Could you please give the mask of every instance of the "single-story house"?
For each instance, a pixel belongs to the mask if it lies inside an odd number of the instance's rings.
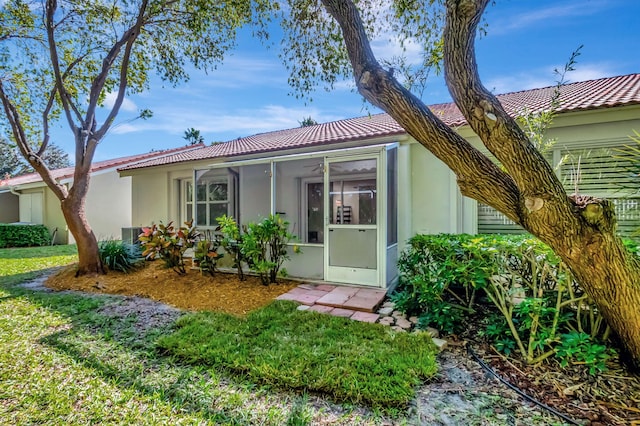
[[[303,253],[295,256],[285,265],[290,275],[303,278],[387,288],[397,279],[397,258],[407,239],[417,233],[464,233],[513,231],[516,227],[495,211],[461,195],[454,175],[446,166],[412,138],[387,114],[378,114],[304,127],[263,133],[119,168],[121,176],[132,178],[132,222],[135,227],[163,221],[181,222],[194,218],[198,228],[215,228],[217,216],[228,214],[243,224],[277,213],[287,220],[302,245]],[[558,139],[548,156],[569,189],[577,186],[580,192],[614,198],[623,226],[638,224],[638,213],[631,208],[638,203],[627,186],[636,183],[628,173],[612,153],[630,143],[634,129],[640,129],[640,73],[568,84],[561,88],[560,109],[547,136]],[[547,109],[554,87],[548,87],[497,96],[510,114],[519,115],[525,110],[534,112]],[[429,107],[446,123],[467,139],[480,146],[479,138],[471,131],[455,104],[439,104]]]
[[[132,213],[132,191],[131,178],[120,178],[116,168],[132,165],[138,162],[189,151],[204,147],[199,144],[129,156],[92,163],[90,187],[86,200],[86,209],[87,219],[98,239],[121,238],[121,228],[131,227]],[[55,244],[66,244],[74,242],[73,237],[68,231],[58,199],[43,181],[38,172],[0,180],[0,223],[23,223],[44,224],[55,237]],[[73,182],[74,166],[51,171],[56,180],[63,184],[71,185]]]

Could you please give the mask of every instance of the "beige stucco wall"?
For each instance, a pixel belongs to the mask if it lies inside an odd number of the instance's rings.
[[[8,192],[4,193],[0,193],[0,223],[8,223],[17,222],[19,219],[19,200],[17,196]]]
[[[44,222],[52,234],[53,234],[57,228],[55,244],[69,244],[73,243],[73,239],[70,236],[61,208],[59,200],[52,191],[46,188],[45,195],[45,218]]]
[[[450,171],[446,165],[418,143],[412,143],[409,147],[408,157],[404,167],[408,166],[410,170],[410,181],[411,185],[409,201],[410,211],[410,217],[406,214],[406,209],[399,209],[399,224],[404,220],[409,220],[411,224],[410,230],[405,228],[402,237],[406,238],[419,233],[429,234],[474,232],[475,202],[461,195],[456,183],[455,175]]]
[[[105,173],[99,173],[92,175],[86,201],[86,211],[87,219],[98,240],[121,239],[121,227],[131,227],[132,204],[131,189],[131,177],[120,178],[116,171],[110,171]]]
[[[640,106],[630,106],[613,109],[587,111],[561,114],[555,117],[553,124],[546,132],[546,137],[557,139],[555,149],[590,147],[599,147],[618,143],[633,144],[630,138],[635,130],[640,132]],[[477,136],[472,132],[467,125],[458,130],[460,134],[480,149],[487,152]]]
[[[152,223],[167,222],[174,219],[169,217],[169,184],[170,180],[167,172],[158,170],[154,172],[145,172],[135,176],[132,179],[132,226],[147,226]]]

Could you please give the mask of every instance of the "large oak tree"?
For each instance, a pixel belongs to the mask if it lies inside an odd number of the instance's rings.
[[[19,147],[20,152],[58,198],[68,227],[77,242],[79,258],[78,274],[105,272],[99,258],[97,241],[85,217],[85,200],[89,185],[91,164],[98,146],[114,123],[126,95],[147,89],[150,76],[154,72],[172,84],[188,78],[187,67],[190,63],[199,68],[213,68],[234,45],[237,30],[244,25],[255,24],[257,34],[264,34],[264,26],[273,6],[267,0],[235,0],[222,2],[213,0],[6,0],[0,3],[0,130]],[[57,121],[66,122],[70,130],[69,137],[75,140],[75,171],[72,185],[68,187],[55,181],[42,157],[50,143],[50,127]],[[108,94],[115,99],[108,108],[104,103]]]
[[[330,83],[336,82],[345,58],[359,91],[368,101],[387,112],[413,137],[442,161],[455,173],[462,194],[494,207],[550,246],[567,264],[584,290],[591,296],[637,367],[640,363],[640,262],[625,249],[617,232],[612,202],[588,196],[567,194],[557,176],[514,119],[507,114],[494,95],[484,87],[479,77],[474,47],[479,24],[489,0],[420,0],[388,1],[388,10],[372,1],[330,0],[292,0],[292,13],[286,24],[290,39],[285,52],[285,59],[303,58],[291,65],[293,85],[303,92],[320,79]],[[495,165],[489,158],[441,121],[425,104],[394,77],[394,71],[383,67],[373,54],[371,38],[380,35],[381,28],[385,32],[396,31],[397,40],[422,44],[425,66],[442,60],[446,82],[455,103],[489,152],[501,162],[502,168]]]

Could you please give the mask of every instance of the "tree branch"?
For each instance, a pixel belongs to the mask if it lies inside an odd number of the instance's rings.
[[[516,183],[522,195],[520,203],[521,225],[538,235],[548,232],[548,224],[542,223],[549,219],[552,210],[557,222],[559,217],[564,223],[556,223],[556,227],[559,231],[572,220],[571,207],[565,191],[549,164],[529,140],[513,118],[508,115],[495,96],[482,86],[477,70],[474,45],[476,30],[482,14],[489,0],[446,0],[447,16],[444,34],[444,59],[445,79],[449,90],[456,104],[473,130],[480,138],[489,151],[499,160]]]
[[[57,0],[47,0],[46,7],[46,22],[47,38],[52,66],[54,73],[57,89],[67,121],[72,131],[75,133],[77,128],[72,116],[71,112],[70,97],[64,86],[64,82],[60,68],[59,58],[54,34],[55,30],[54,17],[57,6]],[[76,153],[76,161],[77,159],[77,151]]]
[[[86,126],[91,126],[91,131],[88,137],[86,156],[91,159],[98,143],[104,136],[111,126],[116,117],[123,102],[128,82],[128,70],[133,46],[139,35],[144,24],[144,18],[149,0],[144,0],[141,4],[135,24],[124,33],[122,37],[113,47],[103,62],[103,68],[92,84],[89,105],[85,121]],[[96,130],[95,110],[98,102],[99,96],[104,87],[108,74],[123,46],[125,48],[120,66],[120,71],[118,92],[112,108],[102,126]]]
[[[359,12],[352,1],[323,0],[324,5],[328,11],[340,25],[360,93],[368,100],[388,113],[413,137],[447,165],[456,174],[461,192],[467,196],[487,203],[501,211],[514,221],[520,224],[520,216],[518,211],[519,191],[512,178],[501,170],[479,151],[435,116],[422,102],[406,89],[388,72],[382,68],[373,55]]]
[[[9,122],[17,145],[25,159],[32,165],[35,170],[39,173],[43,180],[60,200],[64,200],[68,196],[68,192],[65,186],[58,183],[53,177],[48,167],[40,159],[40,154],[36,154],[31,150],[27,141],[27,136],[21,123],[18,111],[6,94],[1,78],[0,81],[0,99],[2,102],[6,117]]]
[[[43,127],[43,139],[40,145],[37,155],[42,156],[46,149],[50,138],[49,131],[49,115],[55,102],[55,98],[57,91],[57,85],[54,85],[54,88],[50,92],[46,106],[42,113]],[[79,57],[70,64],[64,72],[62,76],[63,81],[71,72],[85,57],[89,55],[89,51],[86,54]],[[71,104],[78,118],[81,118],[78,110]]]

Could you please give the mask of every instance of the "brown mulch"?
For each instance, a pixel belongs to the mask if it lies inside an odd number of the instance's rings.
[[[278,283],[264,286],[257,276],[245,276],[246,280],[240,281],[237,274],[216,272],[213,277],[202,275],[198,269],[189,269],[186,275],[179,275],[173,270],[164,268],[160,261],[145,262],[144,267],[128,274],[112,271],[104,276],[75,278],[76,265],[70,265],[51,277],[44,283],[46,287],[56,290],[72,290],[97,293],[145,297],[182,309],[194,311],[203,310],[222,311],[242,316],[269,303],[278,296],[289,291],[301,283],[293,281],[280,279]]]
[[[478,350],[479,354],[500,376],[532,397],[566,415],[582,424],[596,425],[640,425],[640,377],[627,371],[614,359],[608,363],[608,371],[592,375],[588,374],[583,366],[577,365],[562,367],[553,361],[537,366],[527,365],[516,359],[504,357],[485,345]]]

